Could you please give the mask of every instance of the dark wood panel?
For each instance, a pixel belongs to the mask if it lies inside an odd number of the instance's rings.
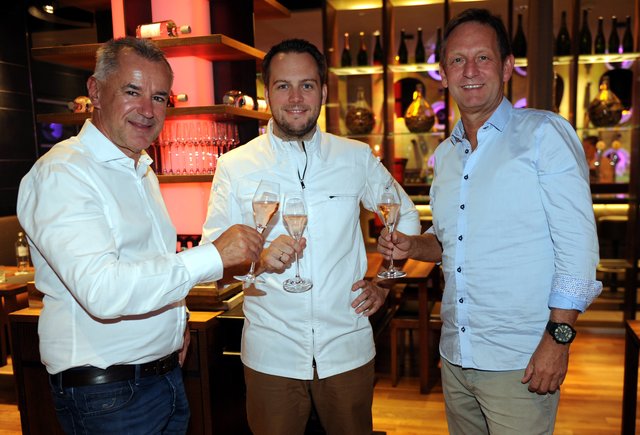
[[[11,2],[3,2],[2,12],[0,15],[0,27],[2,30],[2,38],[0,38],[0,60],[18,64],[26,64],[28,51],[25,29],[26,12],[22,1],[13,1]]]
[[[33,161],[35,153],[33,127],[33,118],[30,112],[25,111],[0,108],[0,132],[4,132],[0,137],[0,159],[24,159]]]
[[[28,70],[26,65],[6,62],[2,62],[0,57],[0,90],[7,92],[12,92],[29,94],[30,90],[29,87]]]

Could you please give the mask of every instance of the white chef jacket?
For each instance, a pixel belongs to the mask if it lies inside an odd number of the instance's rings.
[[[207,218],[203,228],[203,243],[213,239],[230,226],[237,223],[253,225],[252,198],[260,181],[264,179],[280,183],[281,202],[286,192],[303,192],[308,214],[308,223],[304,235],[308,244],[300,260],[300,274],[313,281],[313,289],[304,293],[289,293],[283,290],[282,283],[295,275],[295,264],[281,274],[264,273],[260,276],[265,282],[255,285],[267,295],[256,297],[246,296],[244,300],[245,319],[242,343],[242,360],[245,365],[261,373],[306,380],[314,379],[313,361],[320,379],[358,368],[376,356],[369,318],[355,314],[351,304],[360,292],[351,292],[352,284],[363,278],[368,266],[360,223],[360,204],[370,210],[376,210],[376,203],[368,187],[393,180],[391,175],[364,143],[321,132],[318,126],[312,139],[305,143],[307,158],[297,142],[284,142],[273,135],[271,122],[267,133],[220,157],[212,187]],[[397,228],[406,234],[418,234],[420,229],[418,212],[405,192],[398,186],[402,202]],[[264,234],[267,244],[282,234],[287,234],[281,214],[277,212]],[[301,187],[302,176],[305,188]]]
[[[197,282],[218,280],[222,275],[222,260],[211,242],[176,255],[176,232],[171,222],[161,195],[157,178],[149,166],[152,160],[146,153],[142,154],[137,165],[102,134],[91,122],[87,120],[78,135],[57,144],[39,160],[21,182],[17,205],[18,217],[29,238],[37,288],[44,293],[44,305],[38,324],[41,357],[49,373],[54,374],[69,368],[89,365],[102,368],[115,364],[132,364],[152,361],[181,348],[186,322],[184,297]]]

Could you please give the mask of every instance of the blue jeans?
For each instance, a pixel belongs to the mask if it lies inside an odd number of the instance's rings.
[[[143,434],[183,434],[187,431],[190,413],[180,366],[170,372],[160,376],[136,377],[134,380],[78,387],[58,388],[51,386],[54,403],[58,419],[65,433],[74,435],[87,434],[95,435],[102,434],[134,435]]]

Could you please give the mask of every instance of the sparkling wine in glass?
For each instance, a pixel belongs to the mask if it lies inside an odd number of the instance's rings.
[[[394,183],[392,181],[391,183],[380,187],[380,191],[377,196],[377,211],[389,234],[392,236],[397,220],[400,208],[400,198]],[[406,272],[396,269],[393,264],[393,256],[392,254],[388,269],[380,272],[376,275],[380,278],[389,279],[400,278],[406,276]]]
[[[284,224],[291,237],[298,241],[300,240],[307,224],[307,213],[303,197],[301,193],[286,193],[285,198],[283,213]],[[294,278],[288,279],[283,283],[283,290],[294,293],[300,293],[305,292],[311,289],[313,284],[309,279],[300,277],[298,253],[295,253],[296,265],[296,274]]]
[[[278,183],[262,180],[259,185],[252,199],[252,205],[254,218],[257,231],[262,235],[272,217],[275,215],[279,207],[280,188]],[[256,277],[254,273],[255,269],[255,262],[252,261],[249,272],[245,275],[239,276],[234,276],[235,279],[242,281],[248,284],[256,282]]]

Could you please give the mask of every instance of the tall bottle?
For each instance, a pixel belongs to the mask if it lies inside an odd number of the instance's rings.
[[[187,25],[182,25],[179,28],[173,20],[166,20],[148,24],[138,25],[136,29],[136,38],[156,38],[177,37],[181,34],[187,34],[191,33],[191,28]]]
[[[570,35],[568,30],[567,21],[566,17],[567,15],[566,11],[562,11],[561,16],[561,24],[559,32],[556,39],[556,56],[563,56],[571,54],[571,40]]]
[[[18,267],[17,274],[22,274],[27,273],[27,270],[30,264],[29,257],[29,248],[27,240],[23,232],[19,232],[17,241],[15,243],[16,263]]]
[[[414,59],[415,57],[415,63],[426,63],[426,55],[422,35],[422,29],[420,26],[417,30],[417,36]]]
[[[611,23],[612,21],[612,26],[610,34],[608,41],[608,54],[619,54],[620,39],[618,34],[617,25],[617,17],[612,15]]]
[[[598,28],[595,39],[594,44],[594,54],[605,54],[606,44],[603,28],[603,23],[604,19],[601,15],[598,19]]]
[[[579,47],[579,54],[591,54],[592,50],[592,37],[589,26],[588,21],[588,9],[583,9],[582,27],[580,32]]]
[[[360,31],[359,35],[360,39],[360,46],[357,55],[357,65],[360,66],[365,66],[369,64],[368,61],[368,56],[365,41],[365,33]]]
[[[512,45],[513,55],[516,57],[523,58],[527,56],[527,44],[525,34],[523,28],[523,18],[522,14],[518,14],[518,20],[517,29],[513,41]]]
[[[379,29],[374,32],[375,39],[375,43],[373,55],[373,65],[382,65],[384,56],[383,51],[381,40],[381,35]]]
[[[626,20],[626,24],[624,34],[623,33],[622,46],[623,52],[626,53],[633,52],[634,44],[631,26],[631,17],[627,15]]]
[[[349,37],[349,33],[345,33],[344,36],[344,41],[343,48],[341,56],[341,67],[348,67],[352,66],[352,60],[350,50]]]
[[[398,56],[398,63],[401,64],[407,64],[408,62],[408,52],[405,39],[406,37],[405,33],[405,29],[401,29],[400,38],[400,43],[397,56]]]
[[[441,50],[442,36],[442,32],[441,28],[437,28],[437,33],[436,42],[434,50],[434,62],[437,63],[440,61]]]

